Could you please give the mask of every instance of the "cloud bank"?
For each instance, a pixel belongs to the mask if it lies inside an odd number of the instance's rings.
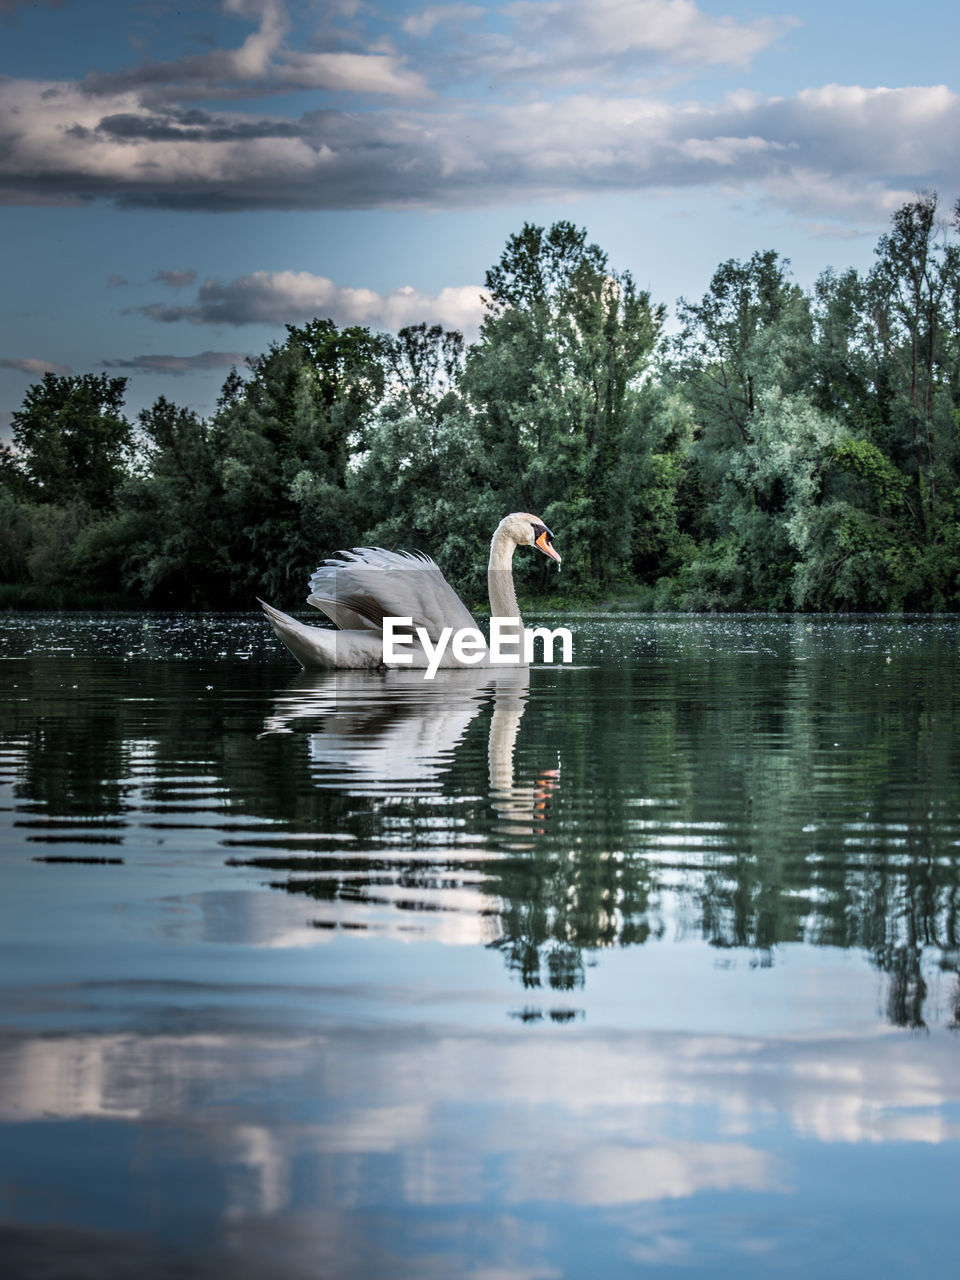
[[[579,95],[557,102],[451,110],[444,114],[310,112],[293,121],[143,105],[131,94],[110,99],[106,113],[75,86],[6,82],[0,89],[0,191],[9,203],[73,203],[99,198],[130,206],[204,210],[434,208],[487,205],[516,199],[701,186],[754,187],[792,210],[833,215],[890,209],[922,185],[954,187],[959,176],[955,138],[960,130],[960,97],[944,86],[894,89],[829,86],[770,101],[737,94],[716,105],[676,107],[644,98],[609,98]]]
[[[343,6],[340,22],[296,48],[292,20],[280,0],[225,0],[226,12],[256,25],[242,45],[65,81],[0,80],[0,199],[10,203],[68,204],[102,200],[124,207],[200,210],[317,210],[473,207],[540,198],[559,199],[600,193],[710,188],[756,193],[778,206],[810,218],[881,218],[921,187],[957,188],[960,171],[954,139],[960,129],[960,97],[945,86],[881,87],[827,85],[776,98],[737,92],[716,101],[673,101],[656,76],[723,65],[740,68],[788,31],[790,19],[764,18],[745,23],[703,12],[690,0],[521,0],[498,9],[468,4],[429,6],[393,20],[361,7]],[[312,106],[295,111],[263,109],[271,97],[309,90]]]

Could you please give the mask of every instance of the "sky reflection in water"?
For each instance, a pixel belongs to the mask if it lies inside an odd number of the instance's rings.
[[[0,852],[4,890],[0,904],[0,1251],[13,1275],[472,1276],[931,1274],[951,1247],[960,1118],[957,1024],[957,625],[954,621],[616,618],[575,622],[577,669],[442,674],[429,688],[405,675],[297,676],[258,623],[243,619],[58,618],[0,620]]]

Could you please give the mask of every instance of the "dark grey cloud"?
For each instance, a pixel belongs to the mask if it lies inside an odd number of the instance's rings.
[[[154,275],[153,280],[172,288],[179,289],[191,286],[197,280],[197,272],[191,269],[185,270],[158,270]]]
[[[233,119],[228,122],[195,109],[188,111],[165,110],[146,113],[125,112],[103,117],[97,125],[97,132],[120,142],[141,142],[211,143],[240,142],[268,138],[294,138],[302,136],[302,129],[297,123],[277,120]],[[74,136],[89,137],[89,131],[74,130]]]
[[[128,359],[105,360],[102,367],[114,369],[127,369],[135,372],[168,374],[174,376],[183,376],[193,372],[244,366],[251,357],[248,353],[214,351],[208,350],[195,355],[183,356],[159,354],[138,355]]]
[[[152,319],[161,323],[176,323],[185,319],[190,319],[191,308],[172,304],[152,303],[141,307],[127,310],[123,314],[132,314],[137,313],[145,315]]]

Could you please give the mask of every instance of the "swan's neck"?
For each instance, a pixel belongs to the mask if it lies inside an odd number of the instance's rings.
[[[491,616],[514,618],[520,618],[519,609],[512,574],[512,560],[516,542],[502,527],[498,527],[493,536],[488,565],[488,589]]]

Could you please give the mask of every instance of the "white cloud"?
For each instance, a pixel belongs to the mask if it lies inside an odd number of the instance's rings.
[[[790,17],[764,17],[747,23],[702,11],[692,0],[517,0],[496,9],[494,15],[474,5],[457,3],[432,5],[410,14],[401,23],[402,32],[421,42],[446,27],[450,44],[434,48],[433,75],[455,80],[474,75],[494,84],[539,83],[551,86],[602,84],[633,80],[641,73],[722,65],[742,68],[797,23]],[[469,23],[469,44],[462,38]],[[422,48],[414,43],[411,48],[414,55]]]
[[[780,37],[796,21],[788,18],[763,18],[744,24],[726,16],[716,17],[699,9],[691,0],[518,0],[506,8],[527,51],[526,68],[529,73],[538,68],[552,72],[595,69],[599,63],[625,71],[644,63],[663,62],[682,64],[746,66],[758,52]]]
[[[398,56],[382,54],[359,54],[340,52],[290,54],[274,73],[277,83],[284,86],[306,89],[320,89],[412,98],[427,95],[429,91],[423,76],[402,66]]]
[[[184,305],[151,304],[139,310],[159,321],[238,326],[253,324],[279,325],[305,322],[317,317],[333,319],[338,325],[363,325],[395,331],[408,325],[424,322],[440,324],[449,329],[474,332],[483,317],[480,286],[447,287],[435,295],[424,294],[407,285],[384,295],[370,289],[346,287],[310,272],[289,270],[276,272],[259,271],[227,282],[208,280],[200,286],[195,303]]]
[[[453,4],[431,6],[407,17],[401,23],[402,31],[419,38],[425,38],[431,35],[438,26],[453,23],[475,22],[486,16],[486,10],[482,7],[468,4],[457,3]]]
[[[41,377],[45,374],[49,373],[58,375],[69,376],[71,371],[68,367],[60,365],[42,359],[27,357],[29,358],[0,358],[0,368],[6,368],[19,371],[34,377]]]

